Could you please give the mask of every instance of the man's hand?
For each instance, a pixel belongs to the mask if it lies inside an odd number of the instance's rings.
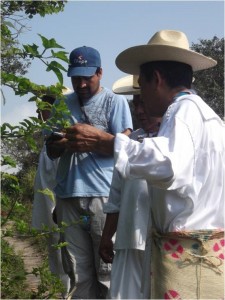
[[[115,234],[118,222],[119,213],[107,213],[105,224],[104,226],[100,244],[99,249],[99,254],[102,259],[105,263],[112,263],[114,255],[113,248],[113,244],[112,239],[114,234]]]
[[[114,136],[104,131],[87,124],[79,123],[66,129],[66,133],[65,137],[69,140],[66,144],[67,149],[73,152],[95,152],[106,155],[113,155],[114,143]]]
[[[113,243],[111,239],[103,238],[102,237],[99,249],[99,254],[102,259],[105,263],[112,263],[114,255],[113,248]]]
[[[65,150],[66,148],[66,144],[68,140],[64,137],[59,138],[59,137],[52,135],[51,135],[47,138],[46,143],[47,155],[48,155],[50,159],[54,159],[60,157]]]

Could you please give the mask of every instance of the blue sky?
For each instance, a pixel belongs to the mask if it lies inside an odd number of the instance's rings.
[[[212,39],[215,35],[220,38],[224,37],[224,1],[86,1],[82,1],[70,1],[66,4],[64,12],[52,15],[48,15],[43,18],[36,16],[32,19],[26,22],[30,29],[30,31],[25,32],[20,39],[23,44],[37,44],[41,46],[40,39],[38,33],[48,38],[54,38],[69,53],[75,48],[84,45],[96,48],[101,53],[103,72],[103,78],[101,82],[102,86],[110,88],[117,79],[126,75],[115,67],[115,58],[122,51],[129,47],[142,44],[146,44],[153,34],[158,31],[164,29],[180,30],[186,33],[190,44],[199,42],[199,39]],[[29,116],[36,116],[36,108],[34,103],[28,103],[28,96],[21,97],[15,96],[8,88],[2,87],[6,97],[6,105],[1,104],[1,123],[8,122],[12,124],[16,124]],[[53,73],[45,72],[44,64],[34,62],[26,76],[36,83],[48,85],[56,83],[57,79]],[[65,73],[64,78],[64,85],[72,89],[70,80]]]

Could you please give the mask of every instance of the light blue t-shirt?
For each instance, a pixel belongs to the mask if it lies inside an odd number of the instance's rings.
[[[61,198],[78,197],[86,197],[103,196],[108,197],[111,183],[114,162],[112,157],[102,155],[93,152],[83,153],[70,153],[66,151],[61,157],[59,162],[56,179],[57,183],[55,190],[56,195]],[[128,103],[124,96],[115,94],[108,89],[103,88],[101,92],[89,99],[83,103],[85,112],[91,125],[114,135],[119,132],[121,132],[128,128],[133,128],[132,123],[132,119]],[[71,113],[71,117],[69,117],[72,124],[81,123],[87,123],[84,113],[81,110],[80,104],[76,94],[74,93],[68,95],[65,101]]]

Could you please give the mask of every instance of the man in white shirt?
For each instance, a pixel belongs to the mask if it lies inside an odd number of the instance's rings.
[[[53,220],[53,211],[55,207],[55,201],[44,191],[47,189],[51,191],[54,198],[54,194],[53,190],[56,184],[56,180],[55,179],[57,170],[58,160],[52,160],[48,157],[45,144],[44,144],[40,153],[39,158],[37,171],[35,176],[34,189],[34,197],[32,211],[32,227],[39,231],[41,231],[47,228],[49,231],[53,231],[46,238],[48,250],[48,256],[49,268],[52,274],[56,276],[61,280],[65,290],[61,295],[65,298],[69,290],[69,279],[68,275],[64,272],[62,262],[61,253],[60,249],[57,249],[53,246],[59,243],[59,232],[56,232],[55,228],[57,227]],[[49,104],[49,108],[43,109],[37,109],[38,117],[42,122],[46,122],[50,116],[50,106],[55,102],[55,97],[46,95],[42,97],[42,101]],[[68,94],[73,91],[67,88],[62,91],[64,95]]]
[[[129,48],[120,53],[116,59],[116,64],[119,69],[129,74],[139,74],[139,82],[145,109],[148,116],[163,117],[158,136],[150,139],[144,139],[143,143],[139,143],[119,134],[115,137],[115,166],[123,178],[145,178],[152,189],[151,197],[153,222],[154,229],[152,236],[152,260],[151,297],[159,299],[180,298],[178,299],[224,298],[224,219],[225,179],[225,128],[221,119],[199,96],[192,94],[191,87],[194,72],[216,66],[216,61],[199,53],[190,50],[186,35],[182,32],[171,30],[163,30],[156,33],[149,41],[147,45],[142,45]]]
[[[148,229],[151,224],[150,211],[150,205],[147,182],[141,179],[123,179],[117,170],[114,169],[112,182],[108,201],[104,207],[104,211],[107,215],[106,222],[104,227],[99,251],[102,258],[106,263],[112,263],[112,268],[110,286],[110,297],[113,299],[145,299],[150,297],[150,292],[149,281],[142,281],[147,270],[144,266],[144,262],[147,239]],[[125,95],[133,95],[134,112],[141,128],[134,131],[129,135],[129,138],[142,142],[144,138],[148,138],[157,135],[161,119],[153,117],[148,120],[144,111],[142,102],[140,99],[140,89],[137,83],[138,76],[126,76],[115,82],[113,86],[113,92]],[[112,239],[116,231],[116,238],[114,246]],[[112,251],[115,250],[115,257]]]

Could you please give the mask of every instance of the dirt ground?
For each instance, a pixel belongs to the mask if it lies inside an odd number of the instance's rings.
[[[29,239],[25,238],[24,239],[13,237],[5,237],[4,239],[13,247],[16,254],[21,256],[24,261],[25,270],[29,273],[32,272],[33,268],[40,267],[43,261],[43,257],[38,253],[36,248],[32,245],[32,243]],[[39,284],[40,284],[40,279],[39,277],[32,274],[30,274],[26,276],[27,285],[29,290],[32,291],[36,292]]]

